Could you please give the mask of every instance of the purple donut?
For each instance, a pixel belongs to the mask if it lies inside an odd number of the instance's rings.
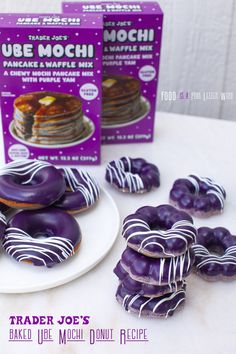
[[[172,283],[169,285],[158,286],[139,282],[131,278],[127,272],[125,271],[120,262],[119,261],[116,267],[115,266],[114,272],[117,276],[130,295],[134,295],[136,294],[148,297],[159,297],[169,293],[175,292],[181,289],[186,281],[179,281]]]
[[[187,213],[180,211],[169,205],[162,205],[157,207],[147,206],[140,208],[134,213],[125,218],[123,225],[123,229],[122,233],[127,242],[127,245],[138,252],[150,257],[158,258],[163,257],[175,257],[186,252],[191,245],[195,242],[197,230],[193,224],[193,220]]]
[[[79,248],[81,240],[81,232],[78,224],[74,218],[64,211],[53,207],[50,207],[38,210],[27,210],[19,212],[10,219],[7,226],[3,240],[3,246],[6,252],[12,257],[19,262],[24,262],[32,264],[36,266],[47,266],[48,268],[64,261],[75,253]]]
[[[228,230],[222,227],[218,227],[214,229],[206,227],[200,227],[198,231],[197,241],[193,248],[195,254],[195,258],[194,269],[197,274],[204,279],[209,281],[226,280],[231,280],[236,279],[236,236],[232,235]]]
[[[206,177],[201,177],[194,175],[190,175],[186,178],[178,179],[174,183],[172,188],[170,192],[170,202],[179,209],[184,210],[193,215],[200,217],[205,217],[219,213],[223,211],[224,206],[224,202],[226,198],[226,193],[223,187],[211,179]]]
[[[123,192],[132,193],[141,193],[148,192],[154,187],[159,187],[160,183],[160,174],[158,168],[153,164],[149,163],[145,160],[141,158],[137,158],[133,159],[128,157],[123,157],[116,161],[112,161],[107,165],[106,169],[106,173],[105,177],[106,181],[119,190]]]
[[[186,284],[181,289],[177,291],[160,297],[152,298],[146,297],[139,295],[130,295],[126,288],[125,288],[123,284],[120,284],[117,289],[116,296],[117,301],[123,306],[126,311],[136,314],[140,317],[142,316],[152,318],[160,318],[172,316],[177,308],[179,309],[184,303],[186,295]]]
[[[64,210],[65,210],[71,214],[76,214],[88,209],[96,203],[99,198],[100,194],[99,186],[98,185],[94,178],[91,177],[87,172],[74,168],[69,168],[68,167],[59,169],[63,176],[67,185],[67,189],[63,196],[55,203],[55,206]]]
[[[6,218],[0,211],[0,240],[3,238],[6,227]]]
[[[6,165],[0,169],[0,201],[12,208],[27,209],[37,209],[49,206],[62,196],[64,194],[66,187],[63,177],[59,171],[52,165],[46,162],[37,160],[17,160]]]
[[[167,285],[167,283],[170,287],[172,283],[185,279],[189,274],[192,268],[194,261],[194,251],[190,248],[187,252],[180,256],[168,258],[155,258],[147,257],[127,247],[123,253],[120,261],[122,266],[132,279],[144,283],[152,285],[159,285],[157,286]]]

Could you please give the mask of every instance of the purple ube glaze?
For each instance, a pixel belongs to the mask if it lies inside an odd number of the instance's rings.
[[[0,200],[3,199],[4,203],[14,208],[29,209],[45,207],[53,203],[61,197],[65,193],[66,185],[63,177],[60,173],[54,166],[46,162],[35,160],[21,160],[19,161],[14,161],[6,165],[0,169]]]
[[[158,168],[154,164],[148,163],[145,159],[139,158],[135,158],[123,157],[116,161],[112,161],[107,165],[105,178],[107,182],[114,186],[123,192],[136,193],[142,193],[150,191],[154,187],[160,187],[160,174]]]
[[[0,211],[0,240],[2,239],[6,228],[6,218]]]
[[[117,301],[123,306],[125,310],[139,315],[139,317],[144,316],[153,318],[164,317],[166,318],[173,315],[175,311],[180,305],[184,303],[186,294],[186,284],[179,290],[170,294],[167,294],[163,296],[154,298],[150,298],[139,295],[130,295],[126,288],[121,283],[117,290],[116,295]]]
[[[3,246],[6,252],[15,259],[20,262],[32,263],[36,266],[44,266],[51,267],[66,260],[70,256],[76,252],[81,242],[81,232],[78,224],[72,216],[61,210],[53,207],[49,207],[44,209],[21,211],[11,218],[8,224],[3,241]]]
[[[165,257],[173,257],[185,253],[196,240],[196,234],[197,230],[193,224],[193,220],[187,213],[180,211],[169,205],[162,205],[157,207],[147,206],[140,208],[134,213],[125,218],[123,225],[123,236],[126,240],[129,247],[147,256],[156,258]]]
[[[195,259],[194,268],[198,275],[205,279],[210,281],[225,280],[231,280],[236,277],[236,236],[230,234],[228,230],[222,227],[218,227],[214,229],[206,227],[202,227],[198,229],[197,243],[193,247],[195,255]]]
[[[167,285],[171,286],[171,283],[181,281],[186,278],[189,274],[192,268],[194,261],[194,253],[191,248],[187,252],[180,256],[168,258],[155,258],[147,257],[127,247],[123,253],[120,261],[123,268],[127,271],[131,278],[137,281],[145,283],[152,285],[159,285],[157,286]]]
[[[74,168],[70,168],[66,167],[59,170],[62,174],[66,182],[67,188],[66,192],[64,194],[54,205],[70,213],[78,213],[83,211],[87,209],[95,204],[99,198],[100,194],[100,190],[98,185],[94,178],[90,176],[87,172]]]
[[[119,261],[116,267],[115,266],[114,272],[117,276],[122,284],[130,295],[136,295],[136,294],[149,297],[159,297],[169,293],[175,292],[183,287],[184,283],[184,281],[179,281],[172,283],[169,285],[158,286],[139,282],[131,278],[127,272],[125,271],[120,262]]]
[[[175,181],[172,188],[170,192],[170,202],[175,206],[192,214],[196,216],[207,216],[218,213],[222,212],[224,207],[224,202],[226,198],[226,193],[223,187],[211,179],[206,177],[202,177],[191,175],[186,178],[179,179]]]

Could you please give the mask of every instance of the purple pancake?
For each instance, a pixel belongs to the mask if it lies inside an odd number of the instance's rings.
[[[127,247],[123,253],[120,261],[122,266],[132,279],[146,284],[162,286],[165,285],[170,285],[175,282],[180,281],[184,279],[190,274],[194,260],[194,251],[190,248],[187,252],[180,256],[168,258],[155,258],[147,257]]]
[[[175,292],[181,289],[185,283],[185,281],[179,281],[172,283],[169,285],[157,286],[140,282],[137,281],[131,278],[127,272],[125,271],[120,262],[119,261],[116,267],[115,266],[114,272],[117,276],[119,279],[121,284],[126,288],[127,292],[131,295],[135,295],[137,294],[142,296],[151,297],[158,297],[162,296],[166,294]]]
[[[148,192],[154,187],[160,187],[160,174],[158,168],[153,164],[149,163],[145,160],[141,158],[137,158],[133,159],[128,157],[123,157],[116,161],[112,161],[107,165],[105,178],[108,183],[115,187],[119,190],[123,192],[132,193],[141,193]]]
[[[36,266],[44,266],[51,267],[64,261],[78,250],[81,242],[81,232],[78,224],[72,216],[62,210],[52,207],[42,209],[22,211],[13,216],[8,223],[3,240],[3,246],[6,252],[12,257],[19,262],[24,262],[32,264]]]
[[[223,187],[211,179],[209,178],[191,175],[186,178],[179,179],[175,181],[172,188],[170,192],[170,201],[174,206],[191,214],[200,217],[205,217],[219,213],[223,211],[224,206],[224,202],[226,198],[226,193]]]
[[[125,218],[123,225],[123,236],[126,240],[128,246],[138,252],[150,257],[158,258],[175,257],[186,252],[196,240],[196,234],[197,230],[193,224],[193,220],[187,213],[180,211],[169,205],[162,205],[157,207],[147,206],[140,208],[134,213]]]
[[[63,196],[53,205],[66,211],[72,214],[78,213],[88,209],[94,205],[98,201],[100,194],[100,190],[98,185],[94,178],[90,176],[87,172],[74,168],[65,167],[58,170],[62,173],[65,180],[67,187],[67,189]]]
[[[209,281],[226,280],[231,280],[236,279],[236,236],[232,235],[228,230],[222,227],[218,227],[214,229],[206,227],[202,227],[198,229],[197,243],[193,247],[195,258],[194,269],[198,275],[204,279]]]
[[[57,200],[64,194],[66,187],[64,179],[60,172],[52,165],[46,162],[37,160],[17,160],[6,165],[0,169],[0,201],[12,208],[29,209],[37,209],[49,206]]]
[[[6,218],[0,211],[0,240],[4,239],[3,238],[6,227]]]
[[[139,317],[160,318],[172,316],[177,309],[178,309],[184,304],[186,295],[186,285],[183,286],[183,288],[177,291],[160,297],[152,298],[146,297],[139,295],[130,295],[126,288],[121,284],[117,288],[116,297],[117,301],[123,306],[126,311],[139,315]]]

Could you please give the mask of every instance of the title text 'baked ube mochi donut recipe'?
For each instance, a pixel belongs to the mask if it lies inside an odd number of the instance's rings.
[[[60,172],[52,165],[46,162],[37,160],[16,160],[0,168],[0,201],[12,208],[27,209],[37,209],[46,207],[52,204],[64,194],[66,187],[64,179]]]
[[[100,194],[100,189],[98,184],[94,178],[87,172],[76,168],[71,168],[66,167],[58,170],[62,173],[65,180],[67,188],[64,194],[54,205],[59,208],[63,209],[71,214],[74,214],[82,212],[90,208],[98,201]]]
[[[17,261],[32,264],[36,266],[45,266],[49,268],[64,261],[77,252],[81,242],[81,233],[80,228],[77,222],[72,216],[60,209],[52,207],[48,207],[40,210],[25,210],[18,213],[11,218],[8,223],[3,240],[3,247],[7,253]]]
[[[190,175],[185,178],[177,179],[174,183],[172,188],[170,192],[170,201],[174,206],[191,214],[198,217],[205,217],[209,216],[223,212],[226,195],[225,189],[220,184],[216,183],[213,179],[206,177],[200,177],[196,175]]]
[[[193,248],[195,254],[195,258],[194,269],[197,274],[205,280],[210,281],[226,280],[228,281],[236,279],[236,236],[232,235],[228,230],[222,227],[218,227],[213,229],[206,227],[202,227],[198,229],[197,241]]]
[[[135,158],[123,157],[116,161],[112,161],[107,165],[105,177],[106,181],[119,190],[119,191],[129,193],[136,193],[138,194],[148,192],[154,187],[160,187],[160,174],[158,168],[153,164],[148,162],[142,158]]]
[[[0,211],[0,240],[2,239],[6,228],[6,218]]]
[[[134,213],[125,218],[123,225],[123,229],[122,233],[129,247],[147,256],[157,258],[164,257],[175,257],[182,254],[187,251],[190,246],[195,242],[197,230],[193,224],[193,220],[187,213],[180,211],[169,205],[162,205],[157,207],[147,206],[140,208]]]

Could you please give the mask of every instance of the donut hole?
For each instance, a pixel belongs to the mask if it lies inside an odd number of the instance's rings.
[[[53,231],[49,229],[44,229],[46,230],[41,231],[43,230],[33,230],[35,231],[31,233],[31,237],[37,239],[46,239],[50,237],[53,237],[54,235]]]
[[[223,256],[225,252],[225,251],[222,245],[214,243],[212,243],[208,245],[207,248],[210,253],[217,256]]]

